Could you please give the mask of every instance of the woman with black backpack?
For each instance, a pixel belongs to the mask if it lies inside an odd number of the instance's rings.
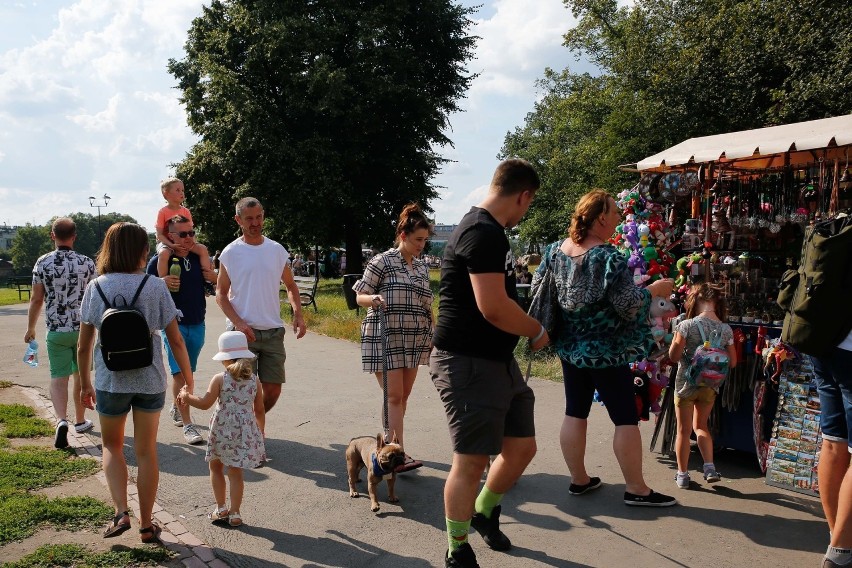
[[[164,330],[190,392],[193,388],[193,377],[184,341],[178,329],[177,310],[163,279],[149,277],[145,272],[149,249],[147,232],[135,223],[119,222],[107,230],[96,264],[99,277],[88,284],[82,300],[78,357],[82,387],[81,398],[85,407],[98,410],[103,446],[103,466],[116,513],[104,531],[104,538],[116,536],[131,528],[127,494],[128,471],[123,449],[127,413],[133,410],[134,450],[138,468],[137,481],[140,510],[140,537],[143,543],[158,542],[161,529],[151,518],[159,476],[156,446],[160,412],[165,404],[167,377],[162,360],[162,343],[159,339],[159,331]],[[94,354],[95,382],[91,379],[92,360],[96,329],[98,333],[98,348]]]

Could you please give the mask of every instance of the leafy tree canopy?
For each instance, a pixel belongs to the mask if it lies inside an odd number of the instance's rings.
[[[52,218],[46,225],[35,226],[28,224],[17,231],[11,251],[11,258],[16,274],[21,275],[29,273],[32,269],[37,259],[55,248],[54,244],[50,237],[51,227],[56,218]],[[100,220],[100,231],[98,216],[87,213],[78,212],[66,215],[75,221],[77,236],[74,245],[74,250],[94,259],[97,254],[103,236],[110,225],[122,221],[136,223],[135,219],[127,215],[115,212],[102,214]]]
[[[524,157],[539,165],[543,185],[521,229],[522,236],[546,241],[564,233],[577,199],[592,187],[602,187],[615,193],[636,183],[636,175],[619,172],[616,166],[633,162],[689,138],[852,113],[852,31],[852,3],[829,0],[639,0],[631,7],[619,7],[616,0],[564,0],[578,19],[577,26],[565,34],[565,46],[578,54],[584,53],[602,72],[597,76],[547,70],[539,85],[543,95],[523,124],[507,135],[501,154]]]
[[[177,167],[177,175],[186,182],[189,203],[213,250],[220,249],[236,235],[233,213],[235,200],[250,195],[262,200],[267,218],[266,234],[295,248],[346,241],[348,258],[358,261],[362,242],[382,244],[392,241],[394,220],[406,202],[418,201],[425,206],[437,193],[430,181],[444,161],[433,148],[451,144],[445,133],[449,114],[459,110],[457,104],[474,77],[464,70],[477,38],[467,35],[472,11],[445,0],[400,1],[396,0],[214,0],[191,25],[184,59],[169,61],[169,71],[177,78],[191,129],[202,138]]]

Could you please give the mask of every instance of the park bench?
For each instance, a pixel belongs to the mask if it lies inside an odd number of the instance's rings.
[[[19,300],[23,300],[23,294],[26,293],[28,301],[31,295],[32,275],[25,276],[15,276],[10,278],[9,282],[11,288],[16,288],[19,296]]]
[[[305,307],[313,305],[315,312],[319,312],[315,300],[319,277],[311,276],[293,276],[295,282],[298,289],[301,306]],[[280,295],[281,301],[289,303],[287,293],[287,289],[282,285],[280,288]]]

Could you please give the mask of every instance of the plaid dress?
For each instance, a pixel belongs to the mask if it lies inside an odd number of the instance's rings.
[[[428,268],[422,260],[414,258],[410,268],[397,249],[390,249],[371,258],[362,277],[352,286],[356,293],[381,294],[385,300],[387,344],[387,369],[413,368],[428,364],[432,335],[432,317],[431,306],[433,298],[429,282]],[[361,327],[362,368],[364,372],[374,373],[382,371],[382,346],[379,331],[379,312],[370,307]]]

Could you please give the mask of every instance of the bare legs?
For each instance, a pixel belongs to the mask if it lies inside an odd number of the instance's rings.
[[[400,444],[404,447],[404,418],[407,407],[407,402],[413,388],[417,372],[416,368],[391,369],[387,373],[388,420],[391,437],[396,436]],[[379,371],[376,375],[379,388],[383,388],[382,375]]]
[[[625,491],[639,495],[647,495],[651,489],[645,484],[642,471],[642,446],[641,435],[638,425],[615,426],[615,432],[613,440],[613,449],[626,483]],[[565,416],[560,433],[560,443],[564,459],[572,476],[572,482],[581,485],[589,482],[590,478],[585,467],[584,460],[586,444],[587,420],[569,416]]]
[[[231,513],[239,513],[244,491],[244,482],[243,471],[241,468],[229,467],[227,473],[231,496],[230,505],[227,510]],[[226,483],[224,471],[224,466],[219,459],[214,459],[209,462],[211,484],[216,502],[218,508],[226,505]]]
[[[837,521],[842,485],[848,483],[847,500],[852,490],[852,479],[849,474],[850,468],[850,455],[847,443],[843,441],[836,441],[823,439],[818,468],[820,491],[820,496],[830,531],[834,534]],[[850,511],[847,509],[847,517]]]
[[[281,394],[282,386],[280,383],[265,383],[261,381],[263,393],[264,409],[267,413],[273,408]]]
[[[67,420],[68,392],[68,388],[69,376],[58,378],[52,378],[50,384],[50,393],[51,401],[54,407],[58,420]],[[78,403],[82,406],[79,394],[79,388],[78,389],[78,396],[75,397],[75,410]],[[77,376],[75,382],[78,388],[79,386],[79,377]]]
[[[473,515],[474,507],[482,474],[489,460],[489,455],[465,454],[454,453],[450,472],[445,485],[444,493],[445,515],[449,520],[464,521],[470,519]],[[535,455],[537,449],[535,438],[516,438],[506,437],[503,441],[503,448],[501,453],[495,460],[491,467],[485,484],[494,493],[505,493],[512,487]]]
[[[74,403],[75,415],[75,424],[82,423],[85,419],[85,408],[81,399],[81,395],[82,385],[79,372],[74,372],[72,376],[72,386],[71,399]]]
[[[713,407],[713,403],[699,404],[675,407],[677,423],[677,433],[675,446],[678,471],[687,472],[690,453],[690,437],[694,429],[700,452],[705,463],[713,463],[713,441],[709,431],[708,420]]]
[[[156,443],[160,412],[147,412],[135,409],[133,411],[134,429],[134,448],[137,464],[137,480],[138,496],[140,507],[140,529],[151,527],[152,522],[152,511],[155,500],[159,477],[158,459],[156,447]],[[125,493],[126,491],[126,467],[125,463]]]
[[[134,431],[134,447],[138,468],[137,484],[140,509],[140,528],[149,528],[152,523],[152,511],[158,484],[159,473],[156,448],[156,438],[160,412],[146,412],[133,409]],[[117,514],[127,510],[127,490],[128,472],[123,450],[126,415],[115,417],[100,415],[100,422],[102,433],[103,455],[103,466],[108,486]]]

